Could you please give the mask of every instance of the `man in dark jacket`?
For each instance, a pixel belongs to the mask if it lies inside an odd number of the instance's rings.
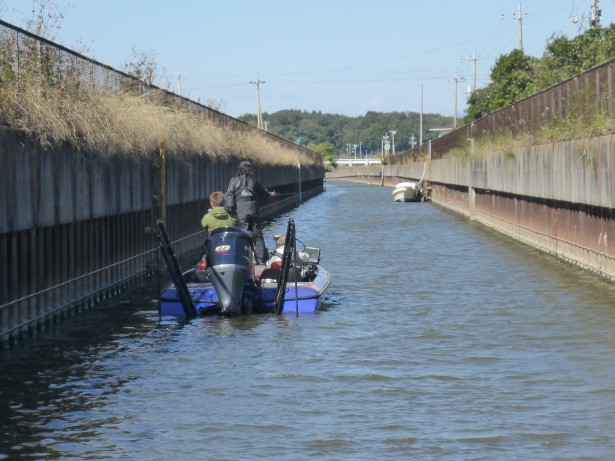
[[[225,195],[227,206],[227,210],[235,211],[239,219],[241,228],[253,233],[255,242],[255,248],[257,264],[264,264],[268,258],[268,252],[263,238],[260,217],[258,198],[258,194],[270,196],[276,196],[275,192],[270,192],[255,178],[252,166],[249,161],[241,161],[238,167],[236,176],[230,179],[227,191]]]

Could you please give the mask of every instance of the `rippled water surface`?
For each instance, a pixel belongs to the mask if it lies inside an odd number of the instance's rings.
[[[327,191],[270,224],[268,234],[284,231],[288,216],[294,218],[300,239],[322,249],[322,262],[334,276],[325,310],[314,315],[282,316],[265,315],[234,319],[200,318],[185,324],[157,320],[155,282],[136,288],[124,296],[48,331],[44,338],[0,355],[0,459],[257,460],[376,460],[610,460],[615,452],[615,286],[553,258],[518,244],[433,204],[393,204],[389,188],[338,182],[328,185]]]

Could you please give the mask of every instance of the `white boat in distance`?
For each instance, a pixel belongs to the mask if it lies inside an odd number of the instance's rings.
[[[392,193],[395,202],[412,202],[421,201],[422,193],[421,195],[421,190],[417,182],[401,182],[396,185]]]

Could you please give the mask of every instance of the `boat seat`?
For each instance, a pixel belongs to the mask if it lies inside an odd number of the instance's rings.
[[[281,270],[277,269],[267,268],[261,273],[260,278],[261,281],[273,282],[277,282],[281,275]],[[288,282],[301,281],[301,276],[300,271],[292,267],[289,269]]]
[[[265,268],[260,275],[260,278],[261,282],[277,282],[280,276],[281,272],[279,269]]]
[[[192,278],[195,283],[206,283],[210,282],[209,277],[205,271],[203,270],[195,270],[192,274]]]

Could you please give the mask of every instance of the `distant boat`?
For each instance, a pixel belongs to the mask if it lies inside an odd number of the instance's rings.
[[[396,185],[392,193],[393,198],[395,202],[414,202],[421,201],[422,194],[417,182],[401,182]]]
[[[392,193],[394,202],[416,202],[429,200],[431,188],[427,180],[427,173],[429,158],[425,163],[422,178],[418,181],[409,181],[397,183]],[[431,142],[429,145],[431,150]]]

